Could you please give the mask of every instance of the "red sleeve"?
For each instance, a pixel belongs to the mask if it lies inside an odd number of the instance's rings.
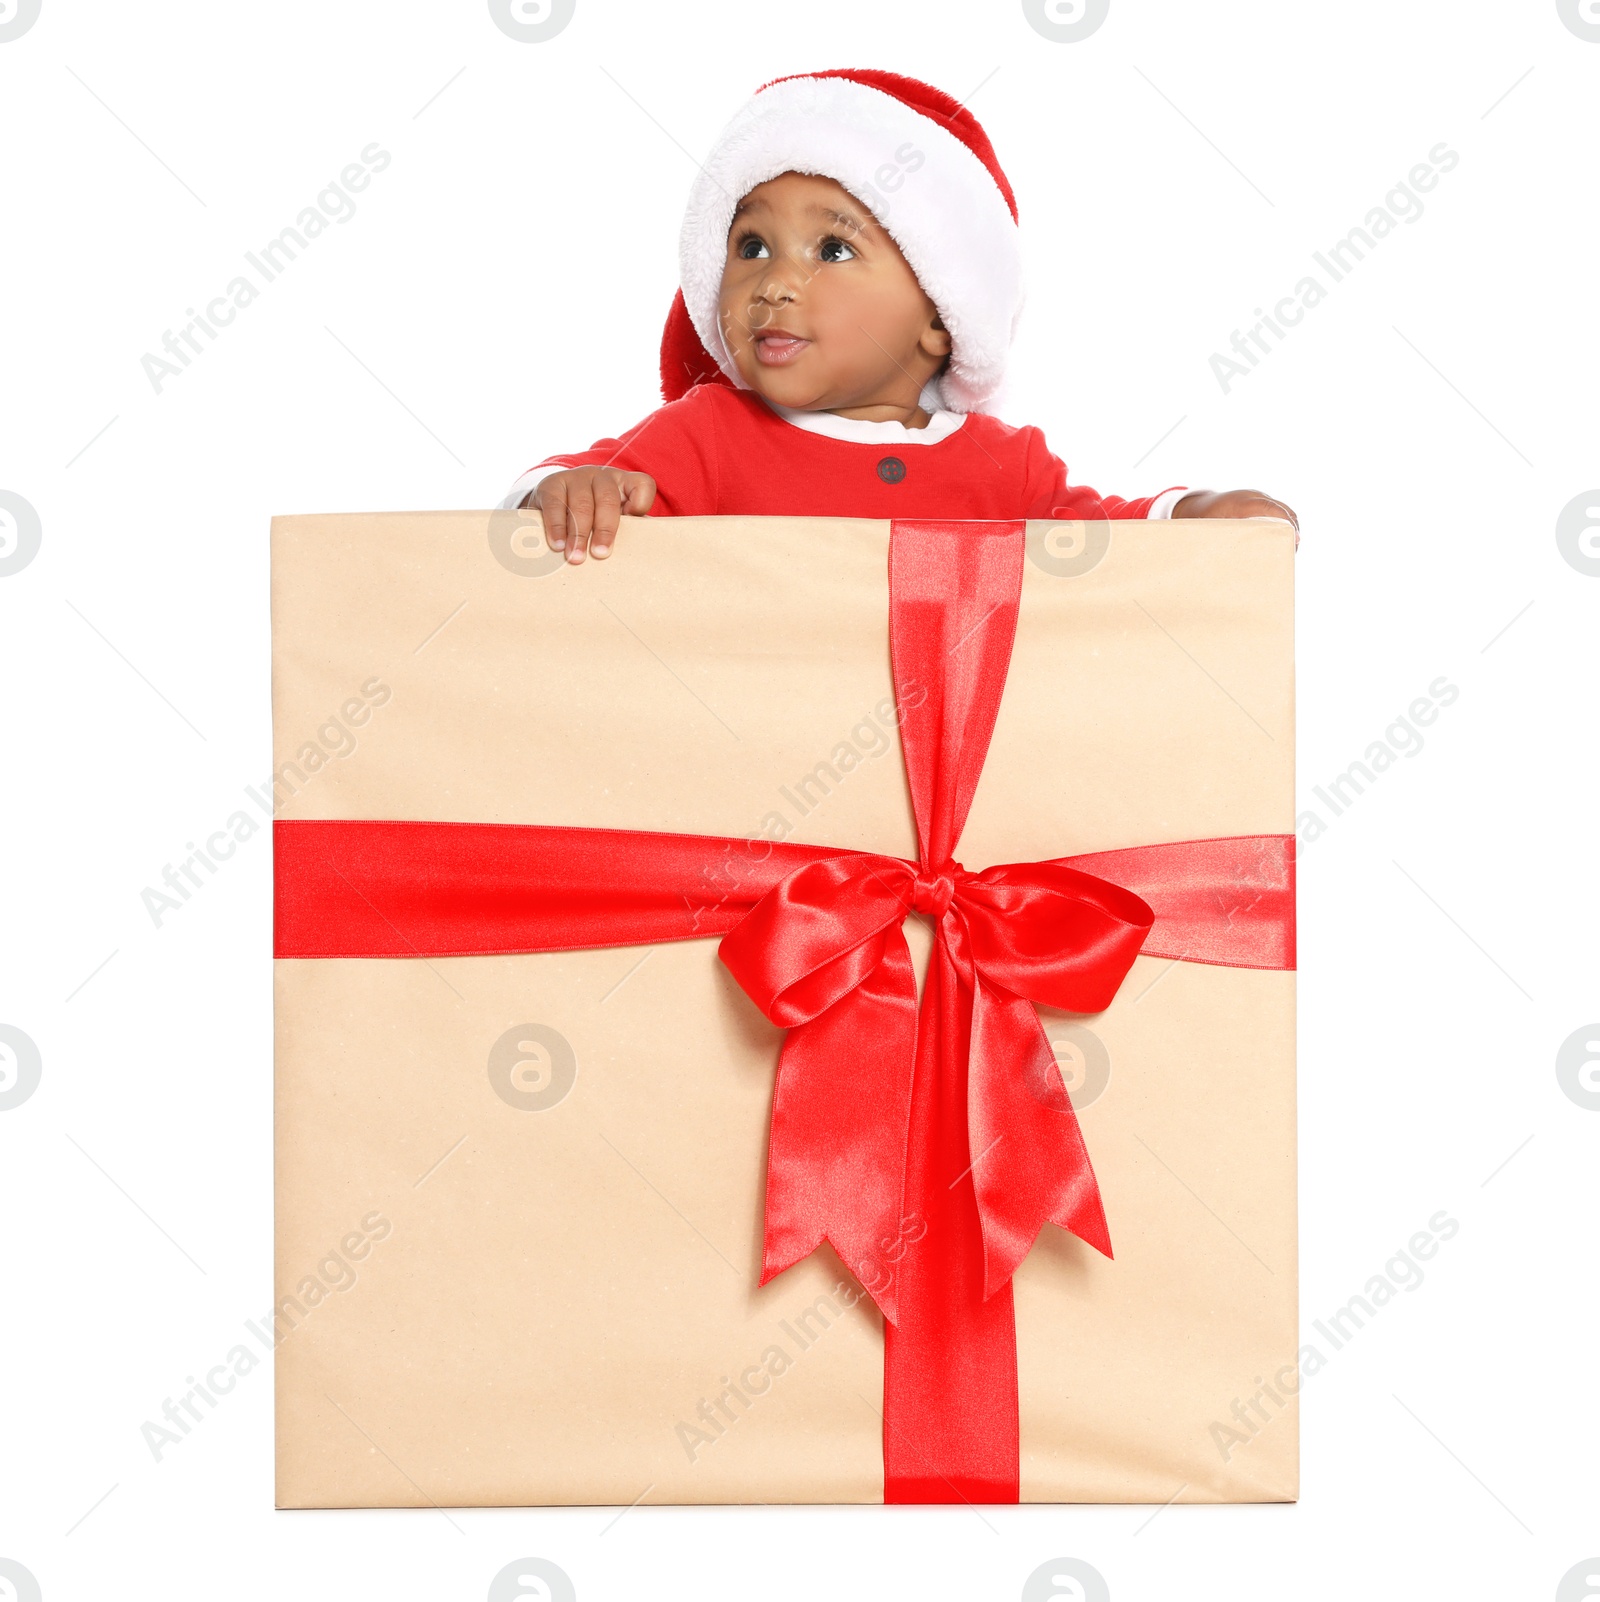
[[[650,515],[673,516],[715,515],[718,503],[717,434],[714,398],[704,384],[651,413],[617,438],[598,439],[588,450],[550,457],[535,466],[556,470],[581,466],[608,466],[647,474],[656,481],[657,493]]]
[[[1027,517],[1075,520],[1140,519],[1145,517],[1161,492],[1131,500],[1116,496],[1101,496],[1087,485],[1069,485],[1066,464],[1050,452],[1040,429],[1029,428],[1028,458]]]

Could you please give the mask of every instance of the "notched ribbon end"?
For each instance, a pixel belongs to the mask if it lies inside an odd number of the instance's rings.
[[[1098,1185],[1093,1179],[1091,1170],[1088,1193],[1078,1198],[1049,1221],[1076,1236],[1109,1260],[1114,1259],[1108,1225]]]
[[[860,1286],[863,1293],[872,1300],[887,1323],[898,1325],[897,1282],[892,1275],[877,1290],[867,1284],[866,1280],[850,1266],[846,1251],[825,1231],[804,1249],[792,1250],[785,1255],[771,1248],[767,1249],[756,1288],[762,1288],[782,1273],[809,1257],[824,1243],[832,1247],[846,1273]]]
[[[985,1277],[982,1299],[986,1302],[1012,1280],[1021,1260],[1010,1262],[1004,1256],[991,1251],[985,1251]],[[1066,1232],[1082,1240],[1108,1260],[1115,1259],[1103,1214],[1096,1228],[1086,1222],[1081,1228],[1051,1220]],[[1023,1259],[1029,1254],[1024,1252]]]

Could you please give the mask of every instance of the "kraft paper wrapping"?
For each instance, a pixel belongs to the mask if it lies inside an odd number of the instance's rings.
[[[881,1501],[882,1320],[828,1246],[759,1289],[767,1127],[780,1034],[732,982],[709,939],[649,947],[427,960],[283,960],[276,962],[277,1501],[283,1507]],[[274,728],[279,817],[566,824],[784,838],[916,856],[915,837],[894,721],[887,637],[887,522],[833,519],[624,519],[614,557],[570,570],[543,547],[533,512],[289,516],[273,521]],[[1110,1009],[1088,1018],[1044,1010],[1104,1194],[1116,1261],[1048,1224],[1016,1276],[1023,1502],[1279,1502],[1297,1497],[1294,975],[1139,957]],[[1278,521],[1184,521],[1103,526],[1030,523],[1017,642],[988,760],[957,856],[969,869],[1168,840],[1293,831],[1292,529]],[[930,932],[916,915],[906,923],[920,980]]]

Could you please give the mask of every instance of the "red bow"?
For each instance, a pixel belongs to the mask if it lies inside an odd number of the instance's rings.
[[[916,988],[902,923],[911,910],[932,916],[971,1015],[967,1129],[985,1256],[984,1299],[1008,1280],[1048,1219],[1112,1255],[1100,1194],[1070,1101],[1048,1094],[1060,1082],[1055,1058],[1031,1002],[1088,1013],[1107,1007],[1154,923],[1154,912],[1139,896],[1101,878],[1055,863],[1007,864],[973,875],[951,860],[934,873],[888,856],[854,855],[804,864],[772,887],[720,945],[720,957],[767,1017],[789,1031],[781,1055],[771,1123],[763,1284],[828,1238],[891,1321],[897,1321],[895,1278],[881,1274],[883,1242],[896,1240],[906,1213],[906,1160],[916,1036]]]

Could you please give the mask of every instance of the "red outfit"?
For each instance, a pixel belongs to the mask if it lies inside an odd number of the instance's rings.
[[[1012,427],[987,414],[967,412],[947,436],[927,445],[916,440],[920,431],[890,425],[905,441],[838,439],[788,421],[753,391],[705,383],[663,406],[615,439],[600,439],[587,451],[547,458],[538,469],[607,465],[650,475],[658,487],[650,515],[833,516],[871,518],[1075,519],[1145,518],[1157,496],[1127,500],[1068,483],[1066,468],[1037,427]],[[829,414],[813,414],[825,428]]]

